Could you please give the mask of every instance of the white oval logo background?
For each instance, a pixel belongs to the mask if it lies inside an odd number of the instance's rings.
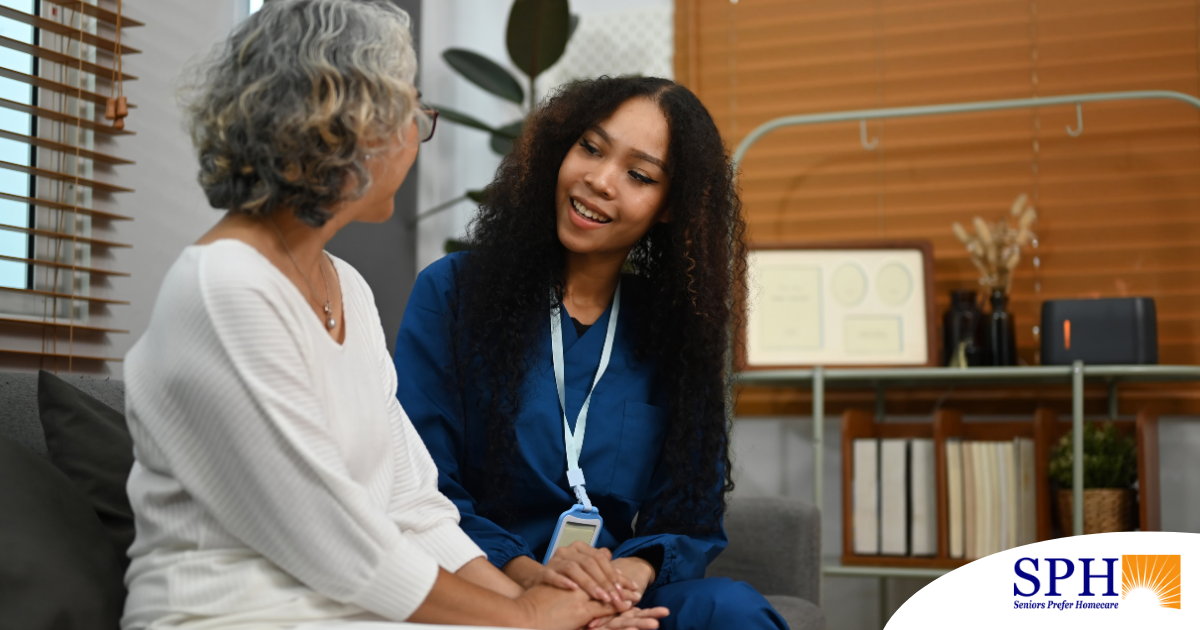
[[[988,556],[948,573],[920,590],[897,610],[886,626],[887,630],[946,628],[1002,628],[1006,630],[1062,629],[1200,628],[1200,584],[1190,578],[1200,558],[1200,534],[1164,532],[1125,532],[1061,538],[1024,546]],[[1061,560],[1053,563],[1057,575],[1070,575],[1054,582],[1059,596],[1049,596],[1051,559],[1064,559],[1071,563],[1071,572]],[[1116,558],[1113,569],[1115,596],[1106,596],[1108,566],[1104,558]],[[1090,597],[1083,596],[1083,558],[1090,558]],[[1021,562],[1021,570],[1039,580],[1035,594],[1033,581],[1017,574],[1016,563],[1023,558],[1037,559],[1037,570],[1029,560]],[[1077,608],[1078,602],[1118,604],[1115,609]],[[1044,604],[1046,608],[1017,608],[1017,604]],[[1014,594],[1014,587],[1024,593],[1033,593],[1030,597]]]

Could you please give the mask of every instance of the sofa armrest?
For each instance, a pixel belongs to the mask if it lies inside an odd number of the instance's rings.
[[[732,501],[725,519],[725,527],[729,540],[728,548],[708,567],[707,576],[724,577],[747,582],[763,595],[784,595],[798,597],[814,603],[819,602],[820,546],[820,520],[818,511],[807,502],[783,498],[742,498]]]

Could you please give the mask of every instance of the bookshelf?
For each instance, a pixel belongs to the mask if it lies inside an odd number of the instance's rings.
[[[1045,444],[1051,444],[1065,433],[1072,432],[1077,438],[1082,435],[1084,423],[1083,404],[1085,383],[1100,383],[1108,386],[1110,418],[1115,418],[1120,385],[1124,383],[1183,382],[1200,382],[1200,366],[1143,365],[1139,366],[1087,365],[1079,362],[1068,366],[946,368],[814,368],[742,371],[734,376],[738,385],[812,389],[814,505],[823,512],[825,392],[827,388],[872,390],[876,392],[876,414],[859,411],[859,418],[870,418],[871,424],[883,433],[901,431],[902,423],[875,423],[875,416],[881,416],[887,390],[924,387],[956,387],[957,391],[1009,387],[1016,385],[1050,385],[1071,387],[1072,411],[1069,422],[1055,418],[1052,423],[1044,412],[1030,421],[989,424],[1014,426],[980,429],[973,428],[979,423],[962,423],[965,439],[972,439],[976,431],[1017,430],[1035,431],[1036,426],[1043,426]],[[928,577],[951,570],[966,561],[940,557],[943,515],[939,514],[939,556],[917,559],[877,556],[843,556],[840,562],[823,563],[822,575],[870,577]],[[1139,479],[1151,480],[1157,488],[1157,442],[1146,433],[1138,443]],[[1073,533],[1083,532],[1082,443],[1076,438]],[[1138,423],[1156,435],[1158,422],[1151,414],[1145,413],[1136,420],[1117,423],[1123,430],[1138,433]],[[1039,536],[1050,526],[1049,488],[1038,500]],[[1157,496],[1143,508],[1142,522],[1158,527]],[[948,431],[954,426],[953,415],[943,415],[940,425]],[[923,431],[932,431],[925,422]]]
[[[968,563],[971,559],[951,557],[949,549],[949,528],[946,442],[952,439],[988,442],[1007,442],[1017,438],[1030,438],[1034,448],[1034,476],[1036,527],[1036,541],[1043,541],[1056,537],[1052,517],[1052,498],[1048,472],[1051,451],[1060,438],[1071,431],[1071,423],[1060,421],[1054,410],[1039,408],[1030,420],[987,422],[964,422],[961,412],[951,409],[939,409],[932,422],[910,423],[878,422],[875,413],[860,409],[847,409],[842,416],[842,492],[843,566],[950,570]],[[854,440],[864,438],[921,438],[933,440],[935,461],[937,552],[933,557],[872,555],[858,555],[853,550],[853,495],[852,488]],[[1143,411],[1133,420],[1113,420],[1119,432],[1134,436],[1138,452],[1139,528],[1147,531],[1160,529],[1160,493],[1158,479],[1158,419],[1152,411]]]

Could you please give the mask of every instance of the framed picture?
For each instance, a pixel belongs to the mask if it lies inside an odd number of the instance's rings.
[[[826,243],[775,243],[751,245],[749,252],[744,336],[739,358],[742,369],[755,369],[821,366],[938,366],[934,296],[932,245],[926,240]]]

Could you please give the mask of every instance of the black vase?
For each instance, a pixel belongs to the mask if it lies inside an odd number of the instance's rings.
[[[988,342],[987,347],[990,366],[1012,366],[1017,365],[1017,361],[1014,318],[1007,310],[1008,297],[1005,292],[997,289],[992,292],[990,299],[992,310],[988,318]]]
[[[950,308],[943,316],[943,365],[950,366],[958,355],[960,344],[967,366],[975,366],[986,365],[985,356],[986,342],[984,315],[977,303],[977,292],[969,290],[953,290],[951,294]]]

